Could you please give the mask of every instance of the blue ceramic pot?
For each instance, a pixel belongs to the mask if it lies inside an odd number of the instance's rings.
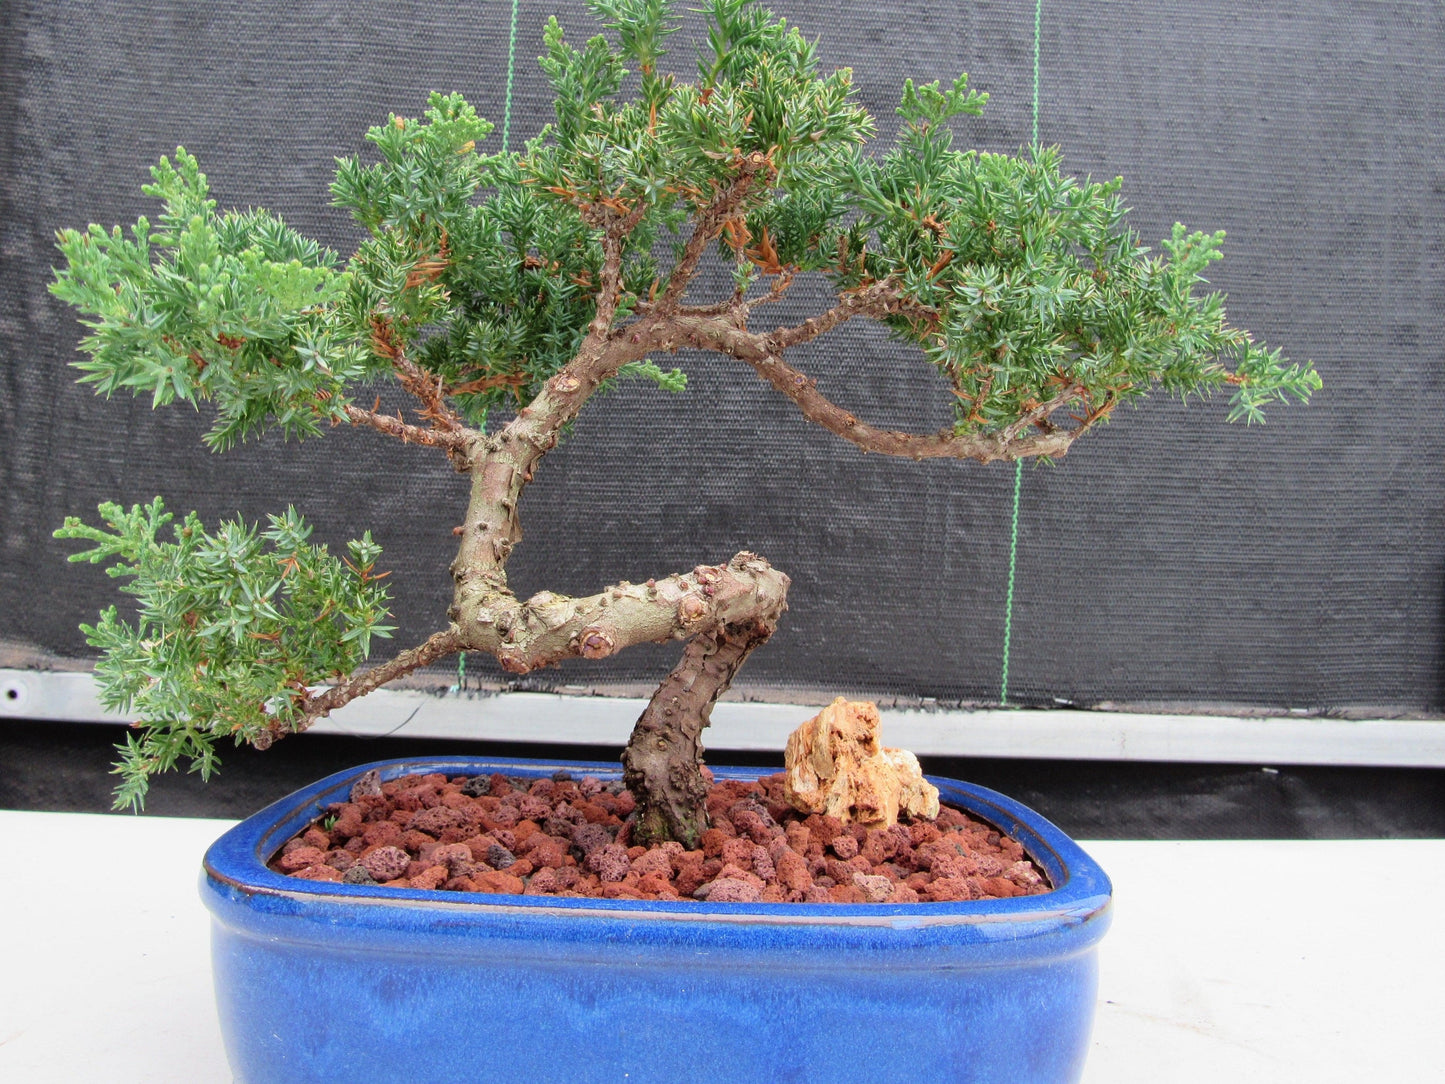
[[[1080,848],[1043,818],[996,792],[934,778],[944,800],[1016,837],[1057,888],[1048,894],[997,901],[899,905],[712,904],[463,894],[298,881],[268,870],[266,859],[374,766],[386,779],[414,773],[548,775],[560,768],[612,779],[616,765],[418,757],[369,765],[331,776],[274,804],[227,832],[207,852],[201,892],[213,916],[213,958],[221,1023],[236,1082],[259,1084],[452,1081],[601,1082],[818,1082],[1023,1084],[1078,1080],[1088,1044],[1096,990],[1096,945],[1110,923],[1110,881]],[[713,769],[719,778],[756,778],[758,771]]]

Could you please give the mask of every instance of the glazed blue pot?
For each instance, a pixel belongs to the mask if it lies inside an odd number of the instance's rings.
[[[387,779],[409,774],[549,776],[557,769],[614,779],[616,765],[420,757],[367,765],[331,776],[274,804],[227,832],[206,853],[201,893],[213,916],[213,959],[219,1010],[230,1063],[239,1084],[471,1081],[790,1084],[870,1082],[1027,1084],[1078,1080],[1087,1051],[1096,990],[1096,945],[1110,923],[1110,881],[1080,848],[1043,818],[997,792],[936,778],[942,799],[1016,837],[1057,887],[1040,896],[940,904],[710,904],[466,894],[301,881],[271,872],[265,861],[372,767]],[[713,769],[719,778],[757,778],[757,770]]]

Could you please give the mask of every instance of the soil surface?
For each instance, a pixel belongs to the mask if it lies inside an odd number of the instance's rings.
[[[1048,880],[1017,842],[986,823],[945,806],[936,820],[870,830],[825,816],[803,816],[784,802],[782,773],[755,781],[711,781],[707,802],[712,825],[692,852],[673,842],[650,848],[629,845],[634,798],[620,783],[558,772],[552,778],[416,775],[382,783],[370,772],[352,788],[349,801],[331,806],[327,816],[282,846],[270,868],[299,878],[403,888],[551,896],[723,902],[900,903],[1006,898],[1050,891]]]

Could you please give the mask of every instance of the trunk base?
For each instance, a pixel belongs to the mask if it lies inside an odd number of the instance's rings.
[[[709,723],[712,706],[725,691],[749,654],[771,635],[777,621],[759,618],[745,625],[730,626],[694,637],[685,647],[682,659],[661,685],[638,721],[622,757],[625,784],[638,800],[632,840],[636,845],[650,846],[673,839],[689,850],[697,849],[708,825],[706,806],[707,787],[701,773],[703,748],[700,735]]]

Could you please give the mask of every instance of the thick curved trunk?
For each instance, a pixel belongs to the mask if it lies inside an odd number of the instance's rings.
[[[712,706],[727,689],[749,654],[770,636],[778,618],[761,616],[747,623],[723,627],[694,637],[685,647],[682,659],[659,688],[637,722],[623,757],[624,781],[638,801],[631,839],[636,844],[648,845],[674,839],[689,849],[696,849],[707,826],[706,785],[701,773],[702,752],[701,733],[709,725]]]

